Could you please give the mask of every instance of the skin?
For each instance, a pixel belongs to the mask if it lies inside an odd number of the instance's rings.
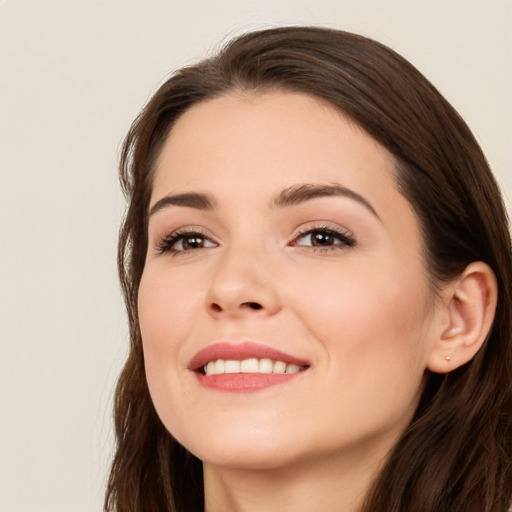
[[[169,431],[204,463],[206,506],[207,511],[334,510],[357,511],[376,471],[392,446],[409,423],[416,408],[439,333],[450,327],[443,302],[432,295],[423,259],[419,225],[408,201],[397,191],[393,157],[371,137],[328,105],[300,93],[275,92],[260,94],[230,94],[194,106],[175,123],[156,165],[151,206],[170,194],[205,193],[216,203],[211,210],[187,206],[165,205],[149,219],[149,247],[139,293],[139,313],[149,388],[157,411]],[[239,343],[248,339],[309,361],[310,367],[289,382],[250,393],[229,393],[203,388],[187,365],[198,351],[217,341]],[[337,184],[361,196],[367,203],[345,195],[318,197],[283,207],[271,203],[284,189],[301,184],[326,185]],[[162,240],[177,230],[202,233],[203,247],[181,250],[190,246],[191,238],[175,242],[171,251],[161,253]],[[352,238],[352,245],[334,237],[319,248],[304,231],[328,226]]]

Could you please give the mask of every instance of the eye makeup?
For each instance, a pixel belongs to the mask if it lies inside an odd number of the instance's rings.
[[[317,226],[311,225],[301,228],[290,245],[301,247],[309,247],[317,251],[322,251],[337,250],[352,247],[356,245],[356,241],[354,237],[349,231],[326,224],[322,224]]]
[[[347,230],[323,223],[318,225],[310,224],[302,228],[294,235],[293,240],[287,245],[295,247],[324,252],[349,248],[356,246],[356,241],[353,235]],[[211,235],[205,233],[202,229],[195,227],[183,227],[159,238],[155,248],[158,254],[169,254],[176,255],[183,253],[216,247],[218,243],[212,240]]]
[[[200,249],[215,247],[217,244],[210,239],[202,230],[197,228],[186,227],[174,231],[158,239],[155,249],[160,254],[169,253],[175,255],[181,252],[187,252]]]

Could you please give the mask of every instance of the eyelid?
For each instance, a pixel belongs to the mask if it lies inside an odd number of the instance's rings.
[[[328,221],[311,221],[297,228],[291,240],[287,245],[309,249],[307,248],[312,248],[316,250],[331,250],[352,247],[356,244],[356,240],[353,234],[346,228]],[[190,225],[181,227],[171,231],[165,231],[163,235],[155,237],[154,248],[155,252],[159,255],[167,254],[176,255],[180,253],[188,253],[211,248],[218,246],[218,242],[210,232],[202,227],[195,225]],[[298,243],[299,239],[316,232],[323,232],[332,236],[338,239],[340,243],[326,245],[325,247]],[[200,237],[210,242],[213,246],[202,247],[187,249],[172,249],[173,245],[181,239],[191,238],[195,236]]]
[[[164,254],[169,253],[175,255],[179,253],[186,253],[190,251],[200,250],[199,249],[181,250],[172,249],[172,246],[181,239],[189,237],[198,236],[207,240],[216,246],[218,245],[214,237],[201,227],[191,225],[193,226],[184,226],[169,232],[164,232],[163,236],[157,236],[154,245],[155,251],[159,254]],[[204,247],[204,249],[211,248],[209,247]]]
[[[325,221],[321,221],[317,222],[312,222],[300,227],[294,235],[290,245],[294,246],[298,246],[297,241],[305,236],[315,232],[324,232],[336,237],[343,243],[341,244],[337,244],[338,248],[345,247],[351,247],[355,245],[357,241],[352,232],[345,228],[335,224]],[[305,248],[309,246],[301,246]],[[317,247],[318,250],[321,247]]]

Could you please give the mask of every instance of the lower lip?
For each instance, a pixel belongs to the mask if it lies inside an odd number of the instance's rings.
[[[256,391],[287,382],[297,377],[301,372],[290,374],[265,374],[253,373],[223,374],[207,376],[199,373],[196,374],[201,385],[206,388],[230,392],[247,392]]]

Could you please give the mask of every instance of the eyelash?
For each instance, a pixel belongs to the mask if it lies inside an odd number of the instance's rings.
[[[194,238],[194,237],[199,238],[206,240],[209,240],[209,236],[197,229],[191,230],[186,228],[184,229],[178,230],[170,234],[163,237],[159,242],[156,247],[157,251],[161,254],[168,253],[175,254],[183,252],[187,252],[194,249],[184,249],[182,250],[172,249],[173,245],[182,240]]]
[[[291,245],[296,246],[301,246],[296,242],[307,235],[311,235],[315,233],[327,235],[331,236],[339,240],[342,243],[329,245],[324,247],[320,246],[302,246],[305,247],[309,247],[316,252],[317,251],[322,251],[340,250],[340,249],[353,247],[357,244],[355,238],[347,231],[327,225],[322,225],[318,226],[309,226],[299,230],[299,233],[295,237]]]
[[[308,247],[315,251],[326,251],[339,250],[348,247],[352,247],[356,245],[356,240],[349,232],[341,229],[326,225],[307,227],[302,229],[294,238],[290,245],[295,246]],[[198,238],[212,242],[206,234],[200,230],[181,229],[163,237],[156,246],[157,252],[161,254],[168,253],[175,255],[204,248],[202,247],[195,249],[185,249],[179,250],[171,248],[179,241],[187,239]],[[309,246],[301,245],[297,242],[306,236],[315,233],[327,235],[337,239],[342,243],[336,244],[332,244],[324,247],[320,246]]]

